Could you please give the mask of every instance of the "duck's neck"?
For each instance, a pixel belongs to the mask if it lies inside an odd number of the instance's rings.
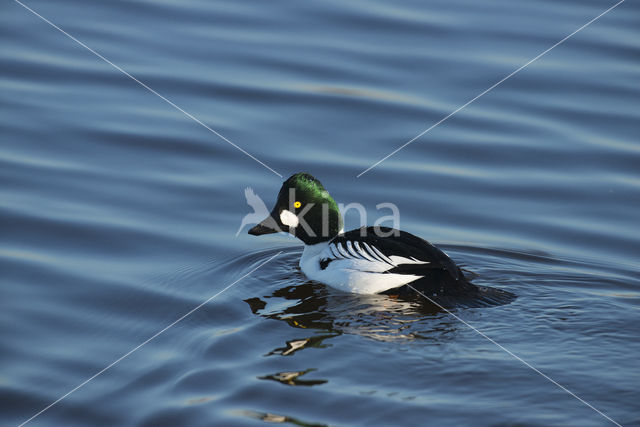
[[[329,222],[327,229],[323,230],[317,230],[318,227],[311,229],[312,233],[308,233],[304,226],[301,225],[295,228],[292,233],[307,246],[314,245],[331,241],[335,237],[343,232],[342,223],[341,219],[339,218]]]
[[[305,245],[305,247],[310,246],[316,246],[323,243],[328,243],[332,239],[340,233],[336,233],[328,236],[310,236],[306,234],[302,235],[295,235],[301,240],[302,240]]]
[[[303,268],[303,265],[313,258],[317,257],[328,245],[330,241],[325,241],[315,244],[305,245],[302,255],[299,262],[300,267]]]

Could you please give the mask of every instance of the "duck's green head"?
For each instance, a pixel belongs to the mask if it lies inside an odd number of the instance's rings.
[[[249,230],[249,234],[258,235],[274,233],[282,231],[291,233],[307,244],[313,244],[329,240],[336,236],[342,228],[342,220],[340,212],[336,203],[320,182],[310,174],[301,172],[293,175],[284,182],[280,190],[275,206],[268,217],[259,224]]]

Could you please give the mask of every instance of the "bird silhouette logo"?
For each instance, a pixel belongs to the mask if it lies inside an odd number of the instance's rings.
[[[251,187],[247,187],[244,192],[246,198],[247,204],[253,208],[254,212],[248,214],[243,217],[240,227],[236,233],[236,238],[244,227],[248,224],[257,224],[269,216],[269,212],[265,204],[261,198],[257,195],[255,193]]]

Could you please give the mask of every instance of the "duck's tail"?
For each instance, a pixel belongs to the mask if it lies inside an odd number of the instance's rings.
[[[495,288],[484,286],[477,286],[462,276],[456,280],[447,274],[440,275],[434,274],[429,277],[424,277],[397,288],[390,289],[380,293],[388,295],[396,295],[401,298],[414,300],[421,299],[431,304],[445,308],[466,307],[486,307],[504,305],[510,303],[518,297],[510,292]]]

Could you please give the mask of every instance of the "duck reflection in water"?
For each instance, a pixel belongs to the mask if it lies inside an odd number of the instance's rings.
[[[452,332],[457,326],[438,306],[417,300],[408,300],[382,295],[363,295],[347,294],[333,290],[318,282],[308,281],[300,284],[286,286],[278,289],[268,296],[250,298],[245,300],[254,314],[270,319],[283,321],[293,328],[310,331],[306,336],[288,341],[286,345],[273,350],[268,355],[290,356],[305,348],[320,348],[325,347],[324,341],[345,333],[361,335],[373,339],[385,341],[421,339],[438,339],[438,336]]]

